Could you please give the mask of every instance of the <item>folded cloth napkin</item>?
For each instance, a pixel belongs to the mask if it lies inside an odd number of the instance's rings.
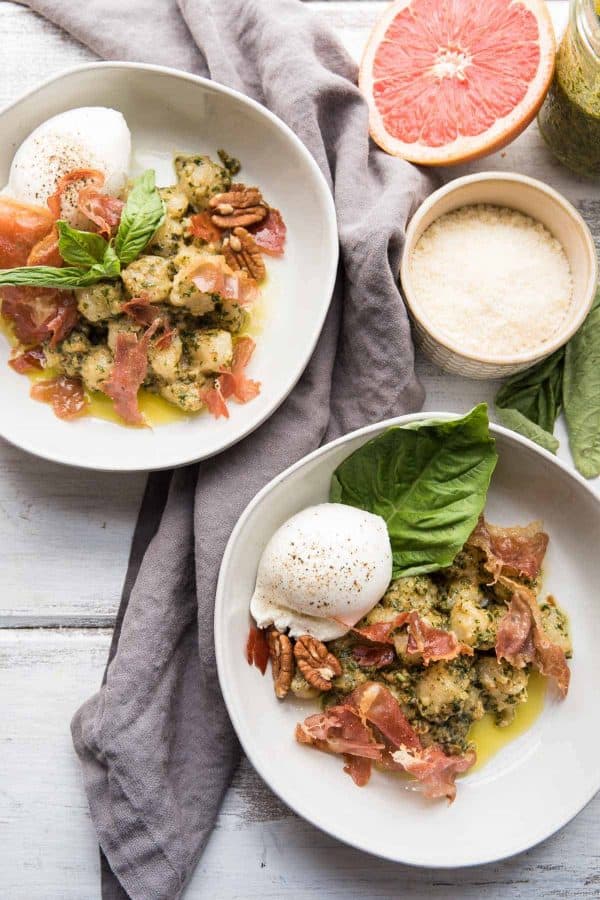
[[[61,0],[30,0],[29,5],[106,57],[174,65],[210,77],[250,95],[280,116],[308,147],[324,173],[336,201],[342,257],[332,304],[319,343],[300,382],[285,403],[258,431],[218,457],[169,475],[151,475],[141,511],[115,635],[102,689],[77,712],[72,727],[75,748],[81,760],[91,813],[105,856],[103,897],[139,900],[172,900],[179,897],[207,840],[240,752],[219,691],[213,643],[213,604],[219,566],[229,534],[246,504],[268,480],[323,442],[362,425],[419,408],[424,394],[414,375],[412,342],[406,312],[396,284],[406,220],[432,185],[430,178],[404,161],[387,156],[369,141],[367,107],[356,86],[356,66],[315,14],[297,0],[154,0],[96,0],[87,4]]]

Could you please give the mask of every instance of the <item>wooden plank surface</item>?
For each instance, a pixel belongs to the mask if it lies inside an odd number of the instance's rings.
[[[454,871],[417,869],[386,862],[356,851],[327,836],[292,814],[265,786],[247,762],[243,763],[227,796],[215,830],[186,894],[186,900],[310,900],[317,897],[326,900],[401,898],[407,900],[516,900],[520,898],[574,898],[590,900],[600,895],[597,840],[600,796],[561,833],[519,857],[494,865]],[[110,639],[109,630],[12,630],[0,630],[0,707],[3,716],[0,731],[0,896],[5,900],[94,900],[100,896],[95,839],[67,726],[74,711],[98,686]]]
[[[40,461],[0,442],[0,569],[3,575],[0,609],[0,895],[5,900],[93,900],[100,896],[95,839],[69,734],[69,721],[77,706],[97,689],[105,662],[113,616],[123,580],[129,545],[145,476],[113,476],[64,468]],[[265,900],[322,898],[392,898],[462,900],[530,898],[595,898],[600,896],[597,841],[600,797],[558,835],[528,853],[498,865],[458,871],[417,870],[377,860],[330,839],[289,812],[244,761],[226,800],[214,833],[186,896],[222,900]],[[0,1],[0,106],[67,66],[95,58],[91,52],[22,6]],[[560,169],[543,147],[534,125],[507,150],[467,169],[516,169],[551,182],[577,204],[600,236],[600,190]],[[451,378],[420,359],[417,365],[427,391],[426,409],[465,411],[477,401],[492,398],[496,385]],[[377,2],[313,2],[313,11],[336,29],[350,52],[358,59],[370,24],[385,4]],[[565,22],[566,3],[551,2],[555,22]],[[462,174],[461,168],[442,173],[445,178]],[[560,455],[569,458],[564,440]]]

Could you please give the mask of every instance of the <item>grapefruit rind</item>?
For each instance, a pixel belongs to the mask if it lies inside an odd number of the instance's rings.
[[[419,142],[407,143],[390,134],[374,101],[374,81],[373,72],[376,53],[386,34],[390,25],[402,10],[411,5],[412,0],[396,0],[384,13],[373,29],[366,46],[359,70],[359,86],[369,105],[369,129],[372,138],[381,148],[390,154],[420,165],[455,165],[473,160],[499,150],[515,139],[535,117],[545,97],[553,75],[556,46],[554,28],[545,0],[513,0],[532,12],[536,19],[539,31],[540,61],[534,78],[530,81],[525,96],[506,116],[497,119],[488,129],[475,136],[461,136],[449,143],[434,147]]]

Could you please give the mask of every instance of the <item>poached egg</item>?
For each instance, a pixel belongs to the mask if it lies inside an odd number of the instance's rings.
[[[3,192],[14,199],[27,203],[44,206],[56,189],[59,179],[69,172],[79,169],[92,169],[100,171],[106,178],[101,192],[115,196],[120,194],[127,182],[131,150],[131,134],[123,115],[114,109],[99,107],[73,108],[46,120],[25,139],[16,152],[11,166],[8,184]],[[76,207],[77,194],[87,181],[83,178],[76,182],[74,190],[65,192],[61,216],[75,226],[81,225]]]
[[[309,634],[322,641],[328,641],[342,636],[378,603],[390,583],[392,572],[392,554],[386,523],[382,517],[344,504],[325,503],[310,507],[291,517],[272,536],[260,558],[255,589],[250,605],[251,613],[260,629],[272,624],[280,631],[288,630],[292,637]]]

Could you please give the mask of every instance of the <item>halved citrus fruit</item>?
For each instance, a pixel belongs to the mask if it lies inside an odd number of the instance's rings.
[[[515,138],[532,121],[544,98],[552,78],[555,53],[554,29],[544,0],[397,0],[386,10],[370,36],[361,64],[359,84],[370,105],[370,129],[373,139],[387,152],[424,165],[446,165],[467,161],[497,150]]]

